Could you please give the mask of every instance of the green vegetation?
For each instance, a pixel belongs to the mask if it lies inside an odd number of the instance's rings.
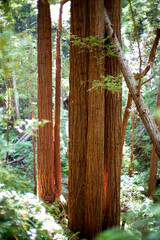
[[[45,205],[33,195],[34,186],[33,177],[33,150],[31,130],[34,129],[36,134],[37,127],[47,122],[39,123],[37,119],[37,71],[36,8],[35,1],[26,0],[20,1],[11,1],[0,1],[0,239],[4,240],[15,239],[25,240],[32,239],[40,240],[41,239],[78,239],[77,234],[72,234],[67,227],[67,207],[64,207],[58,199],[53,206]],[[123,156],[121,184],[121,226],[124,222],[124,230],[114,229],[106,231],[97,236],[95,240],[113,240],[137,239],[156,240],[160,239],[160,228],[159,224],[160,220],[160,189],[157,188],[154,200],[147,198],[149,171],[152,144],[148,135],[141,121],[138,113],[133,105],[132,109],[134,125],[134,156],[132,168],[133,173],[132,177],[127,176],[130,163],[130,150],[132,142],[132,127],[130,118],[127,126]],[[145,64],[155,36],[153,31],[158,27],[159,21],[159,1],[154,0],[133,0],[133,7],[140,40],[143,63]],[[131,68],[134,73],[138,73],[139,61],[137,44],[134,33],[130,10],[128,1],[122,1],[122,36],[123,46]],[[157,49],[157,53],[149,76],[145,76],[143,81],[146,81],[149,77],[154,76],[151,81],[143,85],[141,90],[153,116],[155,114],[158,91],[160,60],[160,49]],[[62,175],[65,180],[63,187],[63,194],[67,193],[68,155],[68,111],[62,107],[61,112],[61,153]],[[69,38],[68,34],[69,30],[69,23],[66,22],[62,34],[62,82],[65,87],[62,87],[62,103],[69,91]],[[76,46],[80,46],[81,51],[92,51],[93,48],[102,48],[101,55],[101,59],[97,59],[97,65],[105,56],[114,56],[114,47],[109,45],[104,49],[104,43],[109,39],[102,39],[90,37],[84,39],[80,39],[76,36],[72,36],[72,41]],[[121,91],[117,81],[121,81],[122,75],[115,78],[109,76],[106,78],[102,77],[102,81],[95,80],[91,89],[98,89],[98,87],[103,87],[114,93]],[[125,109],[128,91],[123,78],[123,109]],[[53,23],[53,57],[55,60],[55,37],[57,24]],[[158,162],[157,178],[160,179],[160,165]],[[9,140],[7,143],[7,127],[9,132]],[[6,153],[10,154],[6,161]],[[54,81],[53,83],[53,96],[54,94]],[[156,113],[159,118],[159,110]]]

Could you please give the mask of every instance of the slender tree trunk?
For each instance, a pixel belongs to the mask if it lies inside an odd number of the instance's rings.
[[[128,87],[132,95],[132,97],[136,105],[137,109],[150,137],[154,145],[156,151],[159,157],[160,157],[160,133],[155,123],[152,118],[148,108],[143,98],[142,94],[137,95],[137,85],[133,75],[131,71],[128,66],[127,61],[123,53],[117,37],[112,28],[110,20],[106,11],[105,12],[105,27],[107,32],[109,36],[111,36],[109,39],[115,46],[117,57],[121,70],[123,74]]]
[[[59,197],[62,193],[61,175],[61,171],[60,152],[60,113],[61,99],[60,101],[61,93],[61,58],[60,45],[62,29],[62,14],[63,4],[68,1],[61,1],[60,6],[59,15],[59,19],[57,31],[56,44],[56,69],[55,88],[55,110],[54,129],[54,154],[55,174],[55,181],[56,197]]]
[[[122,127],[121,126],[122,130],[122,143],[121,141],[122,147],[122,154],[123,152],[123,148],[125,136],[126,129],[128,122],[128,121],[130,114],[132,106],[132,97],[130,92],[128,92],[128,97],[127,102],[123,116]]]
[[[120,223],[120,184],[121,162],[121,107],[122,109],[121,102],[122,97],[120,93],[113,93],[107,90],[106,89],[105,104],[105,134],[104,157],[104,225],[104,229],[119,225]],[[121,22],[120,18],[121,12],[121,0],[116,0],[108,1],[110,0],[105,0],[105,5],[110,16],[113,26],[114,24],[114,29],[120,41],[120,32]],[[120,69],[118,63],[117,58],[111,57],[106,60],[106,73],[109,75],[116,76],[120,75]]]
[[[132,132],[132,139],[131,152],[130,161],[129,170],[128,174],[129,172],[129,177],[132,177],[132,172],[133,158],[134,154],[133,156],[134,146],[134,126],[133,113],[131,113],[131,118]]]
[[[20,119],[19,106],[19,98],[16,84],[16,80],[14,76],[13,77],[13,82],[14,94],[15,104],[16,114],[16,118],[17,120]]]
[[[36,155],[35,140],[35,131],[36,130],[32,129],[32,141],[33,155],[33,173],[34,187],[34,191],[35,195],[37,191],[37,187],[36,172]],[[32,120],[34,117],[34,111],[32,106]]]
[[[81,52],[79,46],[74,46],[71,42],[70,55],[70,85],[69,108],[69,190],[68,210],[69,220],[69,227],[74,232],[80,231],[80,236],[91,240],[96,234],[102,230],[103,212],[103,183],[104,161],[104,90],[99,88],[99,91],[88,91],[92,86],[92,81],[95,80],[100,79],[100,75],[96,58],[100,56],[100,49],[96,49],[89,53],[86,51]],[[99,36],[104,37],[104,19],[103,15],[104,5],[102,0],[91,1],[83,0],[73,0],[71,7],[71,32],[72,34],[82,38],[90,36]]]
[[[9,78],[7,81],[7,120],[6,133],[6,137],[7,145],[9,142],[9,123],[10,109],[10,93],[9,82]],[[6,161],[8,161],[9,152],[7,150],[6,155]]]
[[[33,173],[34,187],[34,191],[35,195],[37,191],[37,187],[36,172],[36,159],[35,152],[36,154],[35,149],[35,131],[33,127],[32,129],[32,142],[33,158]],[[32,102],[31,95],[31,75],[30,66],[29,68],[29,73],[30,75],[28,83],[29,83],[28,90],[29,103],[30,103],[32,115],[32,121],[34,118],[34,106]],[[30,62],[30,58],[28,58],[28,62]],[[33,98],[33,103],[34,101],[34,96]]]
[[[44,201],[53,202],[55,198],[54,177],[54,166],[53,131],[52,106],[52,59],[51,36],[51,22],[49,5],[48,0],[39,0],[38,3],[38,48],[38,118],[41,122],[44,119],[50,121],[43,126],[44,127],[39,127],[38,131],[37,140],[37,189],[38,197],[42,198]]]
[[[158,158],[157,154],[153,145],[152,146],[152,150],[150,166],[150,173],[148,187],[148,197],[150,197],[154,196],[154,195],[156,188],[157,178],[156,178],[158,162]],[[160,106],[160,79],[159,82],[158,96],[157,103],[157,108],[159,108]],[[158,127],[160,127],[160,123],[159,119],[155,119],[155,121]]]

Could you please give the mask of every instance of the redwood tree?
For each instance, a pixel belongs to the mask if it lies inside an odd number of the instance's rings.
[[[92,81],[100,79],[100,74],[96,58],[100,55],[101,49],[97,48],[89,52],[85,51],[80,51],[80,47],[71,43],[70,54],[70,85],[69,108],[69,199],[68,204],[69,226],[73,232],[81,231],[80,232],[81,237],[85,237],[88,239],[92,239],[96,234],[102,230],[103,212],[103,188],[104,156],[104,91],[103,89],[88,91],[92,86]],[[75,35],[81,38],[98,35],[104,37],[104,0],[73,0],[71,7],[71,34]]]
[[[104,229],[119,225],[120,217],[120,185],[121,163],[121,103],[121,97],[122,99],[121,93],[113,92],[106,90],[105,97],[105,129],[104,133],[105,137],[104,148]],[[109,16],[113,25],[115,32],[117,35],[120,42],[121,14],[121,0],[105,0],[105,6],[109,14]],[[106,59],[106,75],[111,75],[115,77],[120,76],[120,69],[118,64],[117,57],[110,57]],[[121,82],[118,83],[121,85]]]
[[[38,25],[38,40],[37,38],[38,44],[38,118],[41,122],[44,119],[49,121],[43,127],[39,127],[38,131],[37,140],[37,192],[39,197],[46,201],[53,202],[55,198],[54,179],[54,161],[53,138],[53,131],[52,108],[52,60],[51,37],[51,25],[50,10],[48,0],[38,0],[38,17],[37,21]]]

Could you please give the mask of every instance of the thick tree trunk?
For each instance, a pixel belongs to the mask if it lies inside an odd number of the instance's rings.
[[[68,185],[69,191],[68,206],[69,228],[74,232],[81,232],[82,236],[84,232],[84,220],[85,210],[84,206],[85,196],[85,179],[86,175],[87,151],[87,133],[88,117],[87,119],[88,111],[87,83],[88,81],[88,54],[86,51],[82,52],[79,52],[79,48],[71,43],[70,48],[70,84],[69,107],[69,174]],[[83,38],[89,35],[87,23],[87,15],[88,9],[87,0],[73,0],[71,6],[71,34],[73,34]]]
[[[156,178],[158,162],[158,158],[157,154],[153,145],[152,146],[152,150],[150,166],[150,173],[148,187],[148,197],[154,196],[155,190],[156,190],[157,178]],[[160,80],[159,82],[158,95],[157,104],[157,108],[159,108],[160,106]],[[155,119],[155,121],[158,127],[160,127],[160,123],[159,119]]]
[[[104,224],[103,229],[110,228],[116,226],[120,224],[120,184],[121,162],[121,108],[122,110],[121,101],[121,93],[113,93],[107,90],[106,89],[105,104],[105,133],[104,131],[105,136],[104,155]],[[116,0],[108,1],[110,0],[105,0],[105,5],[110,15],[114,29],[120,41],[120,36],[121,18],[120,20],[121,12],[121,0]],[[120,75],[120,70],[117,58],[113,57],[109,57],[106,61],[106,71],[107,75],[117,76]]]
[[[136,105],[138,111],[143,122],[154,145],[156,151],[159,157],[160,157],[160,133],[153,119],[152,118],[148,108],[142,96],[142,94],[137,94],[137,85],[133,75],[131,71],[128,66],[127,61],[122,50],[116,35],[113,30],[111,24],[110,20],[106,11],[104,12],[105,16],[105,27],[107,32],[109,36],[111,36],[109,40],[115,45],[116,52],[118,61],[128,87],[132,95],[132,97]]]
[[[38,197],[42,198],[45,201],[53,202],[55,198],[54,179],[54,161],[53,138],[53,130],[52,107],[52,60],[51,37],[51,25],[50,12],[48,0],[38,0],[38,11],[39,9],[38,16],[38,49],[38,118],[41,122],[44,118],[50,121],[43,126],[44,127],[39,127],[38,131],[37,140],[37,189]]]
[[[80,231],[80,236],[91,240],[96,234],[102,230],[103,212],[103,183],[104,161],[104,89],[99,89],[99,91],[88,91],[92,86],[92,81],[95,80],[100,79],[100,75],[96,58],[100,56],[100,49],[95,49],[89,53],[86,51],[80,52],[80,48],[71,44],[70,55],[70,59],[71,63],[70,68],[70,85],[69,108],[69,190],[68,212],[69,218],[69,226],[73,232]],[[104,37],[104,19],[103,15],[104,7],[103,0],[90,1],[84,0],[73,0],[71,7],[71,33],[79,37],[98,36]]]
[[[102,228],[103,214],[103,200],[104,166],[104,103],[104,89],[99,88],[98,91],[96,90],[89,91],[88,96],[88,115],[87,138],[87,158],[85,188],[85,205],[84,232],[84,236],[88,239],[92,239],[96,234],[100,232]],[[95,36],[104,37],[104,16],[103,18],[104,5],[103,0],[96,0],[98,1],[89,0],[89,36]],[[89,52],[88,80],[88,89],[92,88],[92,84],[93,80],[101,79],[99,78],[104,75],[104,62],[100,61],[101,57],[101,51],[100,47],[96,49]],[[96,62],[98,58],[100,62]],[[99,67],[99,63],[100,65],[100,70]]]

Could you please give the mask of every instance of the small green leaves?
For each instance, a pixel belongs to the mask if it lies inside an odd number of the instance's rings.
[[[114,46],[112,44],[108,43],[107,42],[109,38],[109,37],[104,38],[99,36],[90,36],[83,38],[81,38],[76,35],[71,35],[71,42],[73,46],[78,46],[80,48],[79,52],[85,52],[83,51],[91,52],[96,49],[100,49],[98,50],[102,53],[101,54],[100,58],[110,56],[115,56]]]
[[[116,76],[116,77],[109,75],[108,76],[104,77],[106,76],[101,76],[101,80],[94,80],[92,86],[89,90],[89,91],[94,90],[92,89],[98,90],[99,86],[100,87],[112,92],[113,93],[121,93],[122,89],[121,88],[121,82],[122,76],[120,75]]]

